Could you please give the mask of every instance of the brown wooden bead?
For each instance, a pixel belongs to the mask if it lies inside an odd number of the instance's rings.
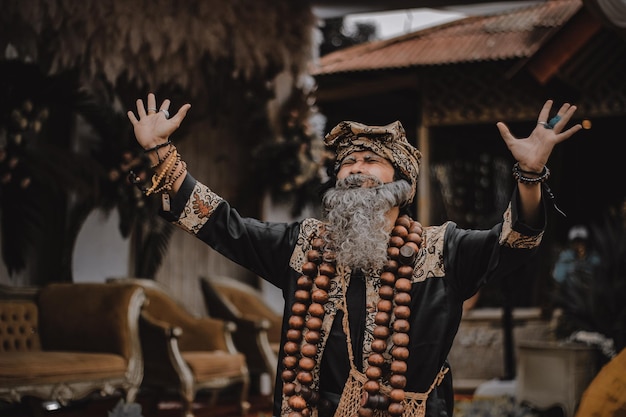
[[[420,248],[419,245],[414,242],[406,242],[404,246],[405,247],[410,247],[414,250],[412,251],[417,254],[418,253]],[[411,264],[413,263],[412,261]]]
[[[371,353],[368,358],[367,361],[370,366],[374,366],[381,367],[383,366],[385,362],[384,358],[381,354],[377,353]]]
[[[316,363],[314,362],[316,361],[311,358],[307,357],[303,357],[299,360],[299,364],[300,368],[306,371],[310,371],[314,368]]]
[[[387,256],[393,259],[397,259],[399,255],[400,251],[401,250],[397,247],[388,247],[387,250]]]
[[[411,221],[408,216],[401,216],[396,219],[396,225],[402,226],[408,229],[411,225]]]
[[[300,342],[302,337],[302,331],[297,329],[289,329],[286,334],[286,336],[287,340],[295,342]]]
[[[313,301],[317,303],[324,304],[328,301],[329,296],[327,291],[321,289],[317,289],[312,292],[311,297]]]
[[[374,415],[374,410],[370,408],[364,407],[360,407],[358,411],[358,417],[373,417]]]
[[[382,299],[389,300],[393,299],[394,295],[394,289],[395,288],[390,285],[382,285],[379,289],[379,294]]]
[[[305,275],[301,275],[303,276],[300,276],[297,282],[298,288],[300,289],[309,290],[312,288],[313,284],[313,279],[310,277]]]
[[[318,275],[315,279],[315,285],[319,288],[325,290],[329,290],[330,288],[331,279],[326,275]]]
[[[292,313],[298,316],[303,316],[307,311],[307,305],[301,302],[295,302],[292,307]]]
[[[370,353],[370,354],[367,359],[367,363],[371,366],[378,366],[379,368],[385,364],[385,357],[379,353]]]
[[[382,370],[380,367],[372,366],[368,366],[365,372],[366,377],[371,380],[379,379],[382,375]]]
[[[394,332],[392,336],[392,341],[394,345],[403,347],[407,347],[409,344],[409,335],[406,333]]]
[[[307,290],[296,290],[295,293],[295,298],[297,301],[305,303],[309,301],[311,297],[311,293]]]
[[[419,246],[422,242],[422,236],[416,233],[409,233],[409,234],[406,239],[407,241],[415,243]]]
[[[308,330],[304,337],[307,343],[316,344],[319,342],[321,336],[319,331]]]
[[[398,263],[397,261],[392,259],[388,259],[385,264],[384,263],[383,270],[386,272],[390,272],[394,273],[396,272],[398,267]]]
[[[297,395],[292,395],[289,399],[288,401],[289,407],[293,409],[293,410],[300,411],[304,409],[307,405],[305,399]]]
[[[403,389],[405,388],[406,384],[407,381],[405,375],[395,374],[390,377],[389,381],[389,385],[394,388]]]
[[[292,329],[302,329],[304,326],[304,317],[294,315],[289,318],[289,324]]]
[[[302,417],[311,417],[311,410],[310,408],[306,408],[302,410],[301,409],[301,413]]]
[[[293,411],[288,414],[288,417],[304,417],[302,413],[295,411]]]
[[[383,272],[380,277],[381,283],[385,285],[389,285],[391,286],[395,284],[395,282],[396,278],[395,273],[389,272]]]
[[[387,412],[392,416],[401,416],[404,412],[404,407],[401,403],[391,402],[388,407]]]
[[[334,277],[336,274],[336,270],[334,266],[332,264],[324,262],[319,267],[319,272],[321,275],[325,275],[329,277]]]
[[[405,399],[406,395],[405,391],[402,389],[392,389],[389,394],[389,397],[392,402],[396,402],[399,403],[403,401]]]
[[[365,382],[363,387],[365,391],[369,393],[370,394],[379,392],[380,386],[378,382],[373,380],[369,380]]]
[[[408,359],[409,355],[409,349],[405,347],[399,347],[397,346],[392,349],[391,353],[394,359],[406,361]]]
[[[399,249],[399,262],[405,265],[413,265],[416,258],[417,252],[415,249],[415,243],[409,242],[410,244],[406,244]]]
[[[410,292],[412,285],[411,281],[407,278],[400,278],[396,280],[395,287],[398,291],[406,292]]]
[[[397,292],[394,297],[394,300],[397,305],[403,305],[407,306],[410,305],[411,299],[411,295],[407,292]]]
[[[298,358],[296,356],[292,355],[288,355],[283,358],[283,364],[285,369],[293,369],[297,366],[298,362]]]
[[[301,354],[304,356],[313,358],[317,353],[317,346],[312,344],[305,343],[302,347],[301,350]]]
[[[308,308],[308,312],[314,317],[322,318],[325,314],[325,310],[323,305],[319,303],[311,303]]]
[[[390,329],[386,326],[375,326],[373,330],[373,334],[376,339],[380,339],[385,340],[389,337],[390,331]]]
[[[399,236],[391,236],[389,240],[389,244],[392,248],[393,247],[399,248],[403,246],[405,242],[403,238]]]
[[[408,320],[400,319],[396,319],[393,324],[392,326],[395,332],[399,332],[406,333],[410,330],[410,324]]]
[[[411,278],[413,274],[413,267],[410,265],[403,265],[398,267],[398,269],[397,274],[399,278]]]
[[[393,309],[393,304],[390,300],[386,300],[382,299],[378,301],[377,306],[377,310],[380,311],[391,313]]]
[[[312,330],[317,331],[321,329],[322,325],[322,321],[323,320],[318,317],[309,317],[309,318],[306,323],[306,327],[310,330]]]
[[[383,326],[388,327],[390,320],[391,317],[389,313],[380,311],[375,314],[375,321],[374,319],[375,324]]]
[[[314,238],[313,240],[312,238],[311,244],[314,249],[319,250],[324,246],[324,240],[321,238]]]
[[[387,345],[386,341],[381,339],[376,339],[371,342],[371,346],[372,350],[373,351],[377,353],[382,353],[386,351]]]
[[[388,407],[389,401],[388,397],[382,394],[378,393],[376,394],[370,394],[366,406],[373,409],[384,409]]]
[[[285,383],[284,382],[282,391],[284,395],[289,396],[295,394],[296,384],[289,382],[291,383]]]
[[[416,221],[413,221],[409,227],[409,232],[417,234],[421,236],[423,232],[422,224]]]
[[[394,308],[394,314],[396,318],[403,319],[408,319],[410,316],[410,307],[409,307],[405,305],[399,305]]]
[[[321,254],[318,250],[312,249],[307,252],[307,260],[314,263],[318,264],[320,263],[322,259],[322,255]]]
[[[287,382],[291,382],[295,380],[296,376],[296,375],[295,371],[291,370],[283,370],[281,374],[282,380]]]
[[[286,342],[283,349],[286,355],[293,355],[297,354],[299,347],[298,343],[293,342],[289,341],[287,342]]]
[[[405,374],[407,370],[407,365],[405,361],[397,360],[393,360],[390,366],[390,370],[395,374]]]
[[[395,226],[394,226],[391,232],[392,237],[393,236],[398,236],[402,238],[403,240],[407,237],[409,232],[408,231],[407,227],[405,227],[401,225],[397,225]]]
[[[305,262],[302,266],[302,273],[310,277],[313,277],[317,275],[318,267],[316,263],[312,262],[308,261],[310,262]]]
[[[297,375],[297,380],[302,384],[306,385],[310,385],[311,384],[313,380],[313,376],[311,372],[300,371]]]

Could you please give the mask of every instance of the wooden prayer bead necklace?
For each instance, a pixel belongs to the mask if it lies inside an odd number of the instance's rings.
[[[368,379],[365,383],[360,409],[358,413],[359,417],[372,417],[375,409],[386,409],[393,416],[401,416],[404,411],[402,402],[405,398],[406,377],[409,339],[410,293],[414,261],[422,241],[422,225],[405,215],[398,218],[392,231],[387,252],[388,259],[383,268],[375,321],[374,336],[371,347],[372,352],[368,358],[368,366],[365,373]],[[321,329],[325,312],[324,305],[329,299],[328,292],[332,278],[336,277],[335,253],[327,248],[323,238],[317,237],[311,242],[312,248],[307,254],[307,260],[302,267],[303,274],[298,280],[295,298],[284,347],[283,371],[281,375],[283,382],[283,393],[291,410],[288,417],[307,417],[311,415],[311,407],[316,406],[320,408],[329,406],[311,387]],[[380,382],[383,376],[384,355],[390,334],[394,346],[391,351],[392,359],[388,383],[392,388],[388,398],[380,392]],[[396,319],[391,323],[392,312]],[[394,331],[391,335],[390,323]]]

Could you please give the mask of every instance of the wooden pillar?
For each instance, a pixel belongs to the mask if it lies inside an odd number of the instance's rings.
[[[430,202],[431,188],[431,184],[429,160],[430,148],[430,128],[422,124],[417,127],[418,137],[417,139],[418,143],[417,145],[422,154],[422,158],[420,166],[417,194],[417,205],[418,221],[424,226],[430,225],[431,219],[431,206]]]

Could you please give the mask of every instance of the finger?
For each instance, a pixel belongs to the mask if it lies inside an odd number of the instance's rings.
[[[132,111],[128,111],[127,114],[128,118],[129,118],[131,123],[134,125],[138,123],[139,122],[135,115]]]
[[[512,141],[517,139],[511,134],[511,133],[506,124],[502,122],[498,122],[496,125],[503,139],[507,145]]]
[[[147,104],[148,108],[156,108],[156,98],[153,92],[148,94]]]
[[[555,143],[559,143],[565,140],[574,135],[574,134],[582,129],[582,125],[580,124],[576,124],[567,130],[563,132],[562,132],[555,137]]]
[[[183,119],[185,118],[187,113],[191,107],[191,104],[187,103],[180,108],[174,116],[170,119],[179,125],[181,124]]]
[[[553,103],[553,100],[547,100],[544,104],[544,105],[541,111],[538,118],[538,122],[547,122]]]
[[[160,108],[160,110],[169,110],[169,108],[171,103],[169,99],[165,99],[161,105]]]
[[[557,114],[560,118],[557,123],[554,124],[554,130],[559,131],[565,127],[577,109],[577,107],[569,104],[570,103],[564,103]]]
[[[137,112],[140,118],[145,117],[146,115],[145,108],[143,104],[143,100],[141,99],[137,99],[136,102]]]

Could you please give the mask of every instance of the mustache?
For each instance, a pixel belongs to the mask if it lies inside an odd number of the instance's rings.
[[[351,174],[343,179],[337,180],[336,184],[336,188],[345,190],[350,189],[360,188],[364,186],[368,188],[376,188],[380,187],[384,185],[382,181],[378,178],[374,176],[370,175],[362,174]]]

